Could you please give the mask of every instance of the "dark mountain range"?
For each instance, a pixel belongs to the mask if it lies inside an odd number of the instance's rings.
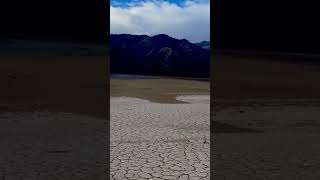
[[[13,39],[1,40],[0,38],[0,55],[3,56],[11,55],[18,56],[76,56],[88,56],[86,55],[95,56],[108,56],[108,50],[107,45],[103,44],[97,44],[96,42],[88,43],[82,42],[74,43],[63,41],[46,41],[36,40],[32,39],[32,40]]]
[[[145,74],[154,75],[179,76],[192,77],[209,77],[210,73],[210,53],[209,51],[189,42],[185,39],[179,40],[163,34],[156,35],[151,37],[146,35],[115,34],[110,36],[111,69],[111,73]]]
[[[195,44],[205,49],[208,49],[209,51],[210,47],[210,42],[208,41],[201,41],[203,42],[195,43]]]

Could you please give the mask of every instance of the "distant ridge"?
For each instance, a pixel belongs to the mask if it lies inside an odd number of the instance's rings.
[[[266,59],[274,61],[278,61],[280,62],[282,61],[300,63],[311,63],[311,62],[315,63],[315,62],[319,63],[320,59],[320,54],[314,53],[303,53],[299,52],[271,51],[248,50],[228,49],[215,49],[214,52],[214,56],[217,55],[231,56],[248,58],[252,58],[257,59],[255,60],[262,59],[260,60]]]
[[[210,47],[210,42],[208,41],[201,41],[203,42],[195,43],[195,44],[205,49],[208,49],[209,51]]]
[[[111,65],[111,73],[145,74],[152,75],[182,76],[185,77],[210,77],[210,51],[206,50],[195,44],[191,43],[185,39],[176,39],[164,34],[159,34],[154,36],[122,34],[110,34],[110,41]]]
[[[18,55],[24,56],[28,55],[35,56],[43,56],[41,55],[49,56],[60,56],[79,55],[84,56],[88,55],[93,56],[108,56],[108,50],[106,45],[97,43],[89,42],[83,42],[79,43],[79,42],[75,43],[62,41],[48,41],[38,40],[16,39],[7,39],[3,40],[0,40],[0,55],[11,55],[20,56]]]

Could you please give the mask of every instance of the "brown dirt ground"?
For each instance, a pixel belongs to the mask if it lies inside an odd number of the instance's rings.
[[[108,82],[107,75],[107,58],[100,56],[61,56],[57,57],[49,56],[0,56],[0,111],[32,111],[41,109],[45,109],[51,111],[56,111],[92,114],[105,114],[107,107]]]
[[[301,58],[300,62],[288,61],[283,61],[281,58],[276,60],[269,57],[260,56],[254,57],[255,56],[245,57],[227,55],[223,54],[214,56],[214,62],[213,75],[215,79],[212,97],[216,101],[213,106],[215,110],[225,106],[242,105],[251,105],[246,103],[240,103],[241,100],[254,99],[257,103],[263,99],[276,99],[285,103],[285,99],[320,99],[320,72],[320,63],[308,63]],[[226,104],[225,100],[234,101]]]
[[[209,95],[210,89],[210,83],[208,82],[192,80],[174,79],[167,78],[165,79],[131,79],[127,80],[119,79],[111,79],[110,84],[111,84],[110,89],[111,94],[110,95],[115,97],[124,96],[133,97],[150,100],[151,102],[166,103],[175,103],[179,102],[175,99],[177,95],[192,94],[198,95],[199,94],[205,94]]]

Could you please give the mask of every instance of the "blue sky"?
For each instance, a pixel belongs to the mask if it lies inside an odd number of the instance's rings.
[[[185,38],[192,42],[198,42],[210,39],[210,0],[134,0],[111,0],[110,7],[110,18],[111,34],[118,34],[124,33],[133,34],[148,34],[146,35],[166,34],[179,39]]]
[[[151,1],[161,1],[159,0],[112,0],[110,1],[111,5],[112,6],[123,7],[127,7],[131,5],[138,4],[140,4],[144,2]],[[179,6],[183,6],[187,0],[162,0],[163,2],[167,2],[179,5]],[[193,1],[202,2],[209,2],[209,0],[195,0]]]

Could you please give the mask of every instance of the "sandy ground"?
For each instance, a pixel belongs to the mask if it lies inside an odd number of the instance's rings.
[[[0,155],[0,179],[15,179],[19,180],[26,179],[39,180],[48,179],[70,180],[107,179],[106,151],[107,145],[106,140],[107,128],[107,102],[108,86],[106,77],[107,67],[107,58],[100,56],[0,56]]]
[[[319,65],[313,62],[301,63],[279,59],[271,59],[267,57],[241,56],[216,56],[215,69],[214,102],[212,106],[213,134],[213,152],[212,157],[214,173],[213,178],[217,180],[224,179],[236,180],[259,179],[285,180],[298,179],[319,179],[320,146],[319,141],[319,130],[320,105],[319,101],[320,91],[319,81],[320,77]]]
[[[111,97],[111,179],[210,179],[209,173],[210,171],[210,114],[209,110],[208,97],[199,96],[196,103],[179,103],[175,104],[155,103],[142,99],[126,97]],[[197,99],[196,96],[189,97],[183,96],[178,99],[187,101]]]
[[[106,96],[108,88],[107,80],[107,58],[104,56],[0,56],[0,112],[14,111],[21,112],[30,112],[41,109],[57,112],[70,112],[97,115],[105,114],[107,107],[107,98]]]
[[[119,97],[124,96],[150,100],[151,102],[164,103],[182,103],[182,101],[177,100],[175,96],[182,95],[208,95],[210,91],[210,83],[208,82],[192,80],[175,79],[169,78],[161,78],[157,79],[110,79],[110,95],[114,97]]]
[[[251,57],[242,57],[226,55],[217,55],[213,64],[214,77],[215,81],[214,87],[215,100],[260,99],[306,99],[320,98],[320,83],[316,83],[320,81],[320,64],[315,62],[303,63],[299,63],[296,61],[289,62],[281,59],[271,59],[263,56]],[[305,61],[301,57],[300,62]]]

